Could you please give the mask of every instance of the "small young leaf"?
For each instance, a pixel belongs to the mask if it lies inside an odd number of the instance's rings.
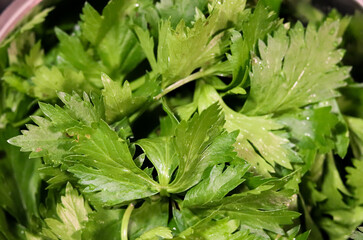
[[[102,74],[102,82],[104,86],[102,93],[104,98],[106,119],[108,122],[112,122],[117,119],[121,119],[123,117],[131,115],[132,113],[136,111],[146,102],[147,98],[146,96],[133,96],[129,83],[126,80],[122,86],[120,82],[116,82],[110,79],[106,74]]]
[[[58,216],[60,220],[53,218],[48,218],[44,220],[48,228],[43,228],[43,234],[48,237],[52,239],[74,239],[81,240],[82,229],[83,230],[87,222],[89,219],[88,214],[92,211],[87,202],[85,202],[82,196],[78,194],[77,190],[75,189],[68,183],[66,187],[65,196],[61,196],[61,203],[57,204],[56,210]]]

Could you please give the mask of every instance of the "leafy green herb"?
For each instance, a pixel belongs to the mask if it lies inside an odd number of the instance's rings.
[[[114,239],[129,240],[190,239],[200,240],[275,239],[360,239],[363,221],[363,194],[361,187],[363,168],[363,131],[361,85],[350,76],[350,67],[344,65],[344,48],[356,47],[359,54],[359,12],[351,19],[333,12],[326,16],[307,4],[317,14],[307,26],[288,18],[282,1],[206,0],[144,0],[134,1],[110,0],[103,9],[85,2],[77,24],[60,20],[61,25],[49,30],[49,23],[57,10],[45,9],[20,26],[0,46],[0,217],[0,239]],[[285,15],[287,20],[279,18],[279,10]],[[352,46],[346,40],[356,39]],[[46,38],[53,34],[55,42]],[[300,4],[296,13],[301,14]]]

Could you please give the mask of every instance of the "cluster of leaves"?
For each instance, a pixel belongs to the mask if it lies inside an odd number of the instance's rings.
[[[281,1],[260,1],[252,7],[243,0],[206,1],[162,0],[156,3],[150,0],[133,1],[111,0],[100,13],[88,3],[84,5],[79,21],[69,33],[56,27],[55,34],[59,42],[50,50],[44,51],[33,25],[40,24],[50,10],[46,9],[8,38],[0,47],[1,100],[0,107],[0,238],[9,239],[206,239],[300,239],[337,239],[357,238],[362,234],[358,231],[351,235],[363,221],[363,192],[360,188],[363,174],[363,121],[361,112],[350,113],[351,104],[347,99],[360,88],[350,77],[350,68],[341,63],[345,51],[338,48],[350,19],[332,15],[304,27],[301,23],[287,23],[278,17]]]

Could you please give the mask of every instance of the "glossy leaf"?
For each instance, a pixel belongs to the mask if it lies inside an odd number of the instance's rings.
[[[251,84],[251,90],[250,95],[243,108],[243,113],[250,115],[261,115],[294,108],[298,108],[306,105],[338,96],[336,89],[345,85],[344,81],[348,76],[349,72],[349,68],[345,67],[337,67],[343,56],[344,51],[335,49],[340,40],[337,35],[339,27],[339,22],[325,21],[319,29],[315,29],[313,25],[309,25],[305,31],[301,23],[297,23],[294,27],[287,32],[286,28],[280,27],[273,36],[268,37],[267,44],[262,41],[259,42],[259,48],[260,57],[255,57],[252,61]],[[323,49],[317,46],[325,46]],[[266,81],[271,82],[268,85]]]

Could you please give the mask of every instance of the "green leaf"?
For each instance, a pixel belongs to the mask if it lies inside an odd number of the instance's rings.
[[[83,35],[90,43],[95,44],[97,41],[99,37],[98,36],[98,32],[102,25],[103,18],[102,17],[88,2],[86,2],[82,10],[82,14],[80,15],[81,21],[80,25],[82,32]]]
[[[344,209],[348,209],[348,205],[343,201],[343,197],[342,193],[348,196],[352,196],[348,190],[345,186],[340,176],[332,155],[333,154],[328,154],[326,159],[327,163],[327,171],[324,177],[324,181],[321,188],[321,192],[328,198],[321,207],[322,209],[327,210]]]
[[[275,130],[280,130],[284,127],[268,117],[249,117],[235,112],[230,109],[227,109],[225,115],[231,117],[226,117],[226,122],[225,126],[227,130],[232,131],[240,130],[240,133],[237,137],[235,145],[235,149],[239,154],[239,156],[247,160],[255,167],[257,171],[266,174],[269,172],[274,172],[273,167],[278,164],[288,169],[292,169],[291,163],[300,161],[299,157],[292,149],[292,144],[285,138],[274,133]],[[255,147],[259,153],[258,155],[254,149]]]
[[[161,186],[167,186],[169,183],[173,173],[180,161],[180,159],[177,153],[172,137],[160,137],[156,138],[148,138],[137,141],[137,145],[141,147],[146,154],[148,158],[156,168],[158,174],[159,182]]]
[[[254,117],[250,117],[234,111],[226,105],[213,87],[207,84],[201,83],[199,96],[196,96],[198,104],[199,111],[216,102],[220,104],[226,117],[226,121],[224,125],[227,131],[239,131],[234,147],[239,156],[249,162],[257,172],[265,175],[269,175],[269,172],[274,172],[274,167],[276,163],[288,169],[292,169],[291,162],[297,162],[301,161],[295,152],[291,149],[292,145],[287,139],[276,134],[272,131],[281,130],[284,126],[268,116]]]
[[[40,117],[32,117],[33,121],[39,126],[27,125],[28,130],[23,130],[21,135],[12,138],[8,140],[9,143],[16,146],[21,147],[20,151],[27,152],[31,152],[28,158],[34,158],[43,157],[46,164],[52,164],[56,166],[60,164],[65,156],[69,155],[68,151],[72,145],[72,139],[64,135],[64,133],[55,130],[50,121]]]
[[[140,45],[142,48],[146,57],[150,64],[152,69],[159,71],[159,66],[157,65],[156,58],[154,54],[154,40],[152,36],[151,38],[149,31],[145,30],[144,31],[141,27],[135,26],[135,31],[139,40],[140,44]]]
[[[204,171],[211,165],[232,161],[235,156],[232,145],[235,140],[235,133],[228,134],[223,132],[223,128],[224,118],[216,104],[214,104],[201,113],[200,115],[196,114],[188,122],[184,121],[181,122],[176,129],[174,142],[175,140],[176,149],[180,157],[180,161],[178,165],[178,170],[175,179],[168,187],[168,192],[182,192],[197,184],[200,180]]]
[[[349,128],[351,139],[351,146],[355,157],[359,159],[361,159],[363,155],[363,119],[359,118],[350,117],[346,117],[346,118]]]
[[[137,6],[136,11],[131,12],[129,16],[133,24],[141,27],[144,29],[148,29],[148,33],[149,31],[153,37],[157,37],[158,33],[158,27],[160,20],[160,15],[155,6],[155,2],[151,0],[141,0],[137,2]]]
[[[331,99],[333,100],[321,102],[319,105],[324,106],[324,105],[329,106],[331,106],[332,110],[332,114],[333,113],[337,116],[338,120],[338,122],[332,131],[334,136],[335,146],[334,153],[338,154],[342,159],[346,156],[350,142],[350,137],[349,130],[347,122],[342,114],[336,99]]]
[[[2,49],[0,46],[0,75],[3,75],[4,71],[4,70],[7,66],[8,62],[7,49],[3,47]]]
[[[78,178],[80,183],[85,187],[84,192],[89,194],[94,204],[98,204],[110,206],[119,204],[123,204],[130,200],[141,198],[153,195],[157,193],[158,185],[142,170],[136,166],[133,160],[126,141],[118,137],[117,133],[108,126],[101,118],[102,110],[99,106],[104,104],[97,97],[93,96],[91,101],[87,95],[84,95],[84,101],[76,94],[72,96],[61,92],[59,96],[66,106],[63,109],[57,106],[54,107],[46,104],[40,104],[41,108],[45,114],[50,120],[38,117],[33,118],[39,127],[32,125],[28,125],[28,131],[23,131],[24,135],[18,136],[9,140],[13,145],[21,146],[23,151],[32,151],[30,157],[44,157],[47,163],[56,165],[61,163]]]
[[[13,234],[10,229],[9,225],[3,210],[4,209],[0,208],[0,236],[4,239],[12,240],[16,240],[17,239]]]
[[[239,32],[234,32],[232,35],[232,43],[230,46],[231,51],[231,55],[227,55],[229,61],[233,68],[232,74],[233,78],[229,85],[225,87],[217,88],[223,90],[228,90],[240,85],[244,86],[246,82],[251,66],[250,62],[251,60],[250,52],[255,49],[255,46],[259,39],[263,39],[270,33],[278,27],[281,23],[276,14],[268,10],[263,3],[263,1],[259,1],[256,6],[252,14],[249,14],[247,18],[242,22],[241,29],[243,33],[243,37]]]
[[[12,138],[8,140],[9,143],[16,146],[21,147],[21,151],[32,152],[29,157],[32,158],[43,157],[46,164],[51,164],[56,166],[62,163],[65,157],[71,154],[70,150],[74,143],[72,136],[67,135],[66,130],[69,128],[77,126],[81,124],[86,124],[90,126],[92,122],[97,122],[100,120],[103,111],[98,107],[100,104],[96,96],[93,96],[92,99],[95,105],[92,104],[88,96],[89,95],[84,95],[84,100],[76,94],[72,95],[60,92],[58,95],[65,105],[64,110],[58,106],[54,107],[48,104],[39,103],[39,106],[45,115],[51,119],[49,120],[37,116],[33,116],[32,119],[38,126],[28,124],[27,126],[28,130],[23,130],[21,135]]]
[[[288,190],[283,190],[277,191],[273,189],[274,185],[265,184],[255,189],[226,197],[212,204],[215,208],[210,207],[205,210],[208,213],[212,213],[213,209],[217,211],[216,214],[234,219],[239,220],[241,224],[251,227],[253,229],[264,229],[283,235],[284,233],[280,225],[286,225],[291,224],[293,219],[297,218],[301,214],[286,209],[292,200],[292,192]]]
[[[135,240],[159,240],[160,238],[160,237],[164,239],[172,239],[173,237],[173,236],[170,229],[166,227],[156,227],[143,234],[138,238]]]
[[[250,95],[243,108],[243,112],[249,115],[261,115],[303,106],[320,101],[329,99],[338,96],[336,89],[345,85],[344,80],[348,77],[349,68],[336,66],[342,58],[344,51],[335,49],[340,40],[337,36],[339,28],[339,22],[325,21],[319,29],[315,29],[313,25],[309,25],[305,32],[301,23],[297,23],[289,32],[289,36],[287,36],[287,30],[281,27],[275,33],[273,37],[268,37],[267,45],[260,40],[259,47],[260,58],[256,57],[252,60],[251,87]],[[326,46],[323,48],[318,46]]]
[[[101,72],[106,72],[104,66],[98,62],[94,61],[88,52],[84,48],[80,40],[77,36],[70,36],[61,30],[57,28],[55,30],[56,35],[60,42],[59,49],[59,55],[61,59],[64,64],[73,68],[77,70],[82,71],[88,80],[90,84],[91,84],[97,88],[101,88],[102,84],[100,80],[100,76]]]
[[[279,234],[283,234],[283,229],[278,225],[288,225],[292,224],[292,220],[296,218],[300,215],[299,213],[286,210],[281,210],[263,211],[252,209],[247,208],[243,209],[240,204],[234,204],[236,205],[223,206],[219,212],[224,215],[241,221],[241,223],[253,228],[254,229],[265,229]]]
[[[182,192],[195,185],[200,181],[204,171],[209,167],[216,164],[235,161],[239,163],[241,160],[237,158],[232,146],[235,140],[236,132],[228,134],[223,131],[222,126],[224,121],[223,116],[219,114],[218,105],[213,105],[199,115],[195,115],[191,120],[182,122],[175,127],[175,136],[166,136],[148,139],[140,139],[137,143],[145,152],[149,159],[156,168],[160,184],[170,193],[177,192]],[[169,183],[174,171],[178,167],[175,178],[171,183]],[[243,169],[241,173],[245,171],[245,167]]]
[[[272,9],[274,12],[279,13],[280,8],[281,6],[282,0],[276,0],[268,1],[264,0],[262,1],[264,4],[265,5]]]
[[[42,99],[49,99],[57,97],[56,91],[65,91],[64,86],[66,83],[66,81],[63,76],[59,69],[57,67],[53,67],[50,69],[44,66],[43,66],[36,70],[34,78],[32,80],[36,87],[34,90],[34,94],[37,98]]]
[[[49,99],[53,99],[57,97],[57,92],[63,92],[72,93],[72,91],[76,91],[80,93],[83,91],[87,91],[94,90],[94,87],[88,83],[84,76],[82,72],[79,72],[67,67],[59,68],[55,66],[49,68],[42,66],[34,71],[34,75],[31,79],[34,86],[30,91],[31,95],[43,100]],[[70,83],[69,79],[73,79]]]
[[[89,126],[94,122],[98,122],[104,115],[104,110],[102,102],[102,98],[92,93],[89,97],[85,92],[83,95],[83,100],[79,95],[74,93],[73,95],[68,94],[63,92],[59,92],[58,96],[65,106],[64,107],[65,111],[74,119],[80,122]],[[45,115],[52,119],[56,124],[60,124],[68,122],[64,118],[58,119],[59,115],[54,115],[53,116],[51,112],[47,112],[42,109]],[[68,127],[75,126],[74,121],[71,126],[71,123]],[[54,111],[54,113],[58,112],[60,108],[58,106],[58,111]]]
[[[307,231],[301,234],[296,237],[296,240],[308,240],[308,239],[310,235],[310,231],[311,230]]]
[[[83,9],[83,14],[81,17],[82,21],[80,25],[82,30],[82,33],[86,38],[95,48],[103,63],[108,69],[107,73],[111,74],[117,72],[123,76],[132,70],[144,59],[144,55],[135,35],[131,29],[130,25],[126,20],[125,16],[129,8],[134,6],[133,1],[112,0],[104,9],[101,17],[97,11],[88,4],[87,3]]]
[[[133,134],[132,129],[129,122],[128,118],[124,118],[121,120],[116,122],[111,125],[110,126],[117,132],[118,136],[119,136],[123,139],[125,139],[132,138]]]
[[[0,129],[4,129],[11,124],[13,125],[27,116],[29,110],[28,108],[31,104],[31,100],[24,95],[26,94],[21,93],[10,87],[4,83],[0,87],[1,94],[0,103]]]
[[[114,26],[118,22],[122,21],[128,13],[130,9],[132,9],[136,7],[135,2],[134,0],[129,1],[111,0],[113,1],[109,1],[109,2],[103,10],[102,15],[102,20],[101,27],[98,31],[97,33],[96,44],[98,44],[111,30]]]
[[[0,178],[1,182],[0,187],[0,195],[1,193],[0,204],[1,208],[5,210],[20,224],[29,228],[29,229],[36,230],[39,226],[39,196],[41,180],[37,169],[40,167],[41,163],[40,159],[28,159],[28,154],[22,153],[16,148],[6,143],[6,139],[17,134],[18,129],[7,127],[6,130],[0,130],[0,150],[2,154],[0,158]]]
[[[19,65],[23,63],[33,68],[42,64],[43,64],[43,58],[44,53],[41,49],[40,41],[36,42],[35,38],[35,34],[32,32],[25,32],[14,40],[11,43],[7,50],[8,63],[10,66],[10,68],[14,68],[14,64],[15,66]],[[27,74],[29,69],[23,69],[15,68],[17,70],[23,73],[23,76]]]
[[[353,166],[355,167],[347,167],[346,170],[348,174],[347,175],[347,183],[354,188],[354,196],[357,200],[359,205],[363,203],[363,190],[360,185],[363,179],[363,161],[359,160],[353,160]]]
[[[45,180],[48,184],[47,189],[59,189],[59,187],[63,187],[68,182],[75,184],[77,180],[76,178],[72,176],[73,175],[60,167],[56,167],[43,165],[42,167],[38,168],[38,171],[44,181]]]
[[[249,15],[247,19],[243,22],[241,27],[243,34],[244,41],[247,46],[247,49],[253,50],[258,40],[262,40],[269,34],[275,30],[283,21],[279,20],[277,14],[271,11],[265,6],[264,1],[259,1],[256,6],[252,14]]]
[[[129,233],[130,239],[134,239],[144,235],[151,231],[160,227],[164,228],[168,225],[169,211],[169,203],[162,199],[156,199],[156,201],[152,200],[153,201],[145,201],[141,207],[134,210],[132,213],[129,224]],[[146,219],[145,216],[149,216]]]
[[[356,231],[354,231],[354,233],[349,237],[352,239],[358,240],[362,240],[363,238],[363,229],[362,227],[358,227]]]
[[[247,77],[249,60],[250,49],[249,49],[247,44],[242,37],[241,33],[235,32],[234,32],[232,36],[232,42],[230,46],[231,51],[231,55],[227,55],[228,59],[228,60],[232,66],[233,70],[232,71],[232,75],[233,77],[231,82],[228,86],[224,87],[220,87],[217,89],[228,90],[232,89],[243,84]]]
[[[44,53],[41,47],[40,41],[35,42],[35,34],[31,32],[25,32],[25,33],[16,38],[10,45],[8,49],[8,53],[9,65],[5,70],[3,78],[6,83],[10,86],[18,91],[29,95],[34,97],[34,92],[33,88],[35,87],[32,81],[34,74],[37,69],[44,64]]]
[[[236,239],[245,240],[250,240],[255,239],[256,236],[250,235],[248,231],[239,231],[239,226],[240,224],[238,220],[231,220],[227,218],[215,221],[209,218],[207,218],[202,220],[193,226],[181,233],[179,237],[175,238],[176,240],[185,239],[195,240],[199,239],[208,240],[218,239],[223,240],[238,240]]]
[[[122,217],[125,209],[104,209],[100,208],[93,211],[88,214],[88,221],[85,223],[85,227],[82,232],[82,239],[95,239],[93,240],[102,239],[115,239],[119,238],[120,234]]]
[[[186,23],[186,25],[190,27],[192,23],[195,19],[196,12],[196,8],[202,12],[206,9],[208,1],[206,0],[199,0],[195,1],[191,0],[162,0],[159,2],[157,2],[155,6],[160,14],[162,19],[170,19],[172,27],[176,27],[178,23],[182,20]]]
[[[205,220],[203,221],[207,221],[211,219],[210,215],[201,220],[201,218],[195,214],[189,209],[188,208],[184,208],[178,209],[176,205],[174,205],[176,204],[172,205],[172,214],[173,218],[170,224],[169,224],[172,228],[174,230],[174,234],[178,234],[187,230],[188,234],[190,234],[190,230],[187,229],[190,228],[194,226],[199,222]],[[179,235],[182,236],[183,234]]]
[[[58,220],[54,218],[50,218],[44,219],[47,227],[43,229],[42,233],[46,236],[52,239],[62,239],[66,240],[81,239],[81,235],[87,221],[89,221],[88,214],[92,211],[87,202],[85,202],[82,196],[78,194],[77,190],[75,189],[68,183],[66,187],[65,195],[61,197],[61,203],[58,203],[56,208],[57,212]]]
[[[279,118],[284,125],[288,127],[291,132],[291,136],[293,140],[297,142],[298,146],[302,149],[313,149],[311,150],[319,149],[320,153],[326,153],[330,151],[335,148],[335,145],[333,131],[338,123],[338,119],[336,115],[331,112],[331,107],[323,107],[321,108],[307,109],[293,113],[289,113],[280,117]]]
[[[191,28],[185,26],[185,22],[181,21],[174,30],[172,27],[170,21],[162,21],[159,30],[157,53],[157,61],[151,55],[151,51],[153,44],[148,35],[139,31],[138,35],[141,41],[141,46],[146,53],[154,72],[162,75],[162,87],[166,87],[171,84],[190,75],[195,69],[200,68],[204,69],[219,61],[218,57],[225,53],[227,41],[223,39],[224,33],[224,29],[228,28],[230,23],[234,23],[238,21],[241,13],[245,5],[245,0],[235,1],[226,0],[222,3],[215,1],[208,17],[209,18],[202,17],[196,20]]]
[[[146,96],[133,96],[129,83],[126,80],[122,86],[120,82],[116,82],[109,78],[106,74],[102,74],[102,82],[104,86],[102,93],[104,98],[106,119],[108,122],[112,122],[117,119],[121,119],[122,117],[129,116],[140,108],[146,102],[147,98]]]
[[[135,199],[143,198],[154,195],[158,192],[158,184],[143,171],[137,167],[133,160],[126,141],[118,137],[117,135],[104,121],[95,123],[90,127],[83,126],[78,128],[74,128],[69,131],[69,135],[77,135],[78,141],[72,150],[76,155],[72,156],[70,160],[76,164],[68,169],[71,172],[79,179],[79,183],[85,187],[83,191],[89,194],[92,203],[104,206],[110,206],[124,204]]]
[[[136,67],[145,57],[135,35],[131,29],[122,23],[118,23],[115,27],[111,29],[105,37],[99,44],[97,49],[100,56],[106,66],[110,69],[108,72],[117,71],[124,75],[128,73]]]
[[[347,209],[342,209],[332,210],[327,213],[333,217],[323,217],[320,221],[321,226],[328,234],[330,239],[348,239],[354,230],[362,223],[363,219],[363,208],[359,206],[353,208]]]
[[[186,207],[201,206],[206,203],[221,200],[225,195],[238,186],[244,181],[243,176],[249,168],[249,164],[238,164],[233,166],[216,165],[212,168],[208,177],[204,179],[197,185],[188,191],[184,199],[183,204]]]

